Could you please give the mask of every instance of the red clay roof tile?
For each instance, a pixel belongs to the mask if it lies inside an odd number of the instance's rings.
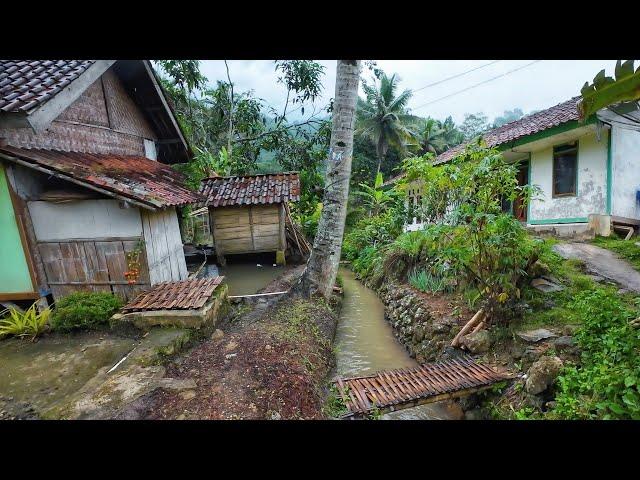
[[[60,60],[56,61],[42,60],[25,61],[21,60],[0,60],[0,111],[9,112],[24,112],[28,113],[51,98],[78,77],[96,61],[94,60]]]
[[[208,178],[202,181],[200,191],[207,199],[206,204],[213,207],[236,206],[252,204],[271,204],[300,200],[300,181],[298,172],[286,172],[284,173]]]
[[[580,97],[575,97],[564,102],[549,108],[526,116],[518,120],[506,124],[494,129],[490,130],[482,135],[488,147],[495,147],[560,125],[565,123],[579,119],[579,114],[577,108],[577,103]],[[464,150],[468,142],[457,146],[444,152],[437,157],[434,164],[440,164],[448,161]]]
[[[577,108],[577,104],[580,97],[574,97],[569,100],[549,108],[526,116],[518,120],[506,124],[494,129],[490,130],[482,135],[488,147],[495,147],[560,125],[572,121],[579,120],[579,114]],[[434,164],[439,164],[448,162],[463,151],[469,142],[467,142],[452,148],[442,153],[435,159]],[[403,177],[404,173],[387,180],[383,185],[388,185],[393,183]]]

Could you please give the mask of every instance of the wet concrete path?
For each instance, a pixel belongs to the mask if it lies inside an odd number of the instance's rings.
[[[585,264],[590,272],[617,283],[626,289],[640,293],[640,273],[636,270],[627,262],[619,257],[614,253],[608,250],[590,244],[582,243],[562,243],[554,246],[553,249],[565,259],[569,258],[582,260]]]

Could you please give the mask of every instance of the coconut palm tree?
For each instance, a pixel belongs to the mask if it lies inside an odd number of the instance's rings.
[[[353,148],[353,138],[358,95],[358,87],[360,75],[360,60],[337,60],[335,98],[332,116],[332,126],[323,200],[323,205],[311,255],[304,272],[297,284],[292,288],[292,292],[308,296],[319,294],[327,298],[330,296],[337,276],[347,210]]]
[[[443,130],[444,150],[447,150],[463,142],[464,138],[462,133],[455,124],[451,116],[448,116],[445,120],[441,125]]]
[[[431,118],[427,118],[425,119],[420,119],[415,128],[416,142],[418,148],[421,154],[432,153],[436,155],[447,149],[447,140],[445,136],[446,132],[439,121]]]
[[[379,83],[369,84],[363,81],[363,89],[365,93],[365,99],[359,98],[357,112],[356,134],[364,136],[373,142],[376,147],[376,153],[378,161],[377,172],[380,171],[381,164],[387,153],[390,146],[397,148],[401,153],[405,153],[408,145],[414,144],[414,138],[408,126],[410,122],[415,121],[417,117],[407,114],[407,105],[412,94],[410,90],[405,90],[398,95],[397,91],[399,78],[394,74],[390,77],[383,73],[379,77]]]

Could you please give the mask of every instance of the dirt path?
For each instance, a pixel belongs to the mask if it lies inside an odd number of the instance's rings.
[[[615,282],[619,284],[624,288],[640,293],[640,273],[636,270],[627,262],[621,259],[614,253],[608,250],[592,245],[583,243],[563,243],[553,246],[554,250],[564,258],[570,258],[582,260],[585,264],[590,272]]]
[[[125,419],[322,419],[322,385],[332,365],[331,340],[336,321],[334,314],[323,304],[295,298],[276,299],[272,297],[240,308],[218,327],[225,333],[215,335],[174,359],[167,365],[167,373],[171,378],[194,382],[193,388],[181,391],[173,391],[162,388],[135,401],[115,418]],[[286,290],[302,271],[303,266],[292,270],[268,286],[263,291]]]

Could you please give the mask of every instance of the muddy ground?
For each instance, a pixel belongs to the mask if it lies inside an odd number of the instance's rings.
[[[258,301],[250,305],[244,304],[237,305],[212,336],[188,351],[172,359],[166,366],[168,377],[195,381],[195,388],[181,391],[158,390],[140,398],[121,412],[116,418],[127,419],[315,419],[324,418],[322,407],[326,377],[334,362],[331,346],[337,319],[330,306],[323,302],[284,297]],[[301,273],[304,265],[291,270],[267,286],[262,292],[270,292],[288,289]]]

